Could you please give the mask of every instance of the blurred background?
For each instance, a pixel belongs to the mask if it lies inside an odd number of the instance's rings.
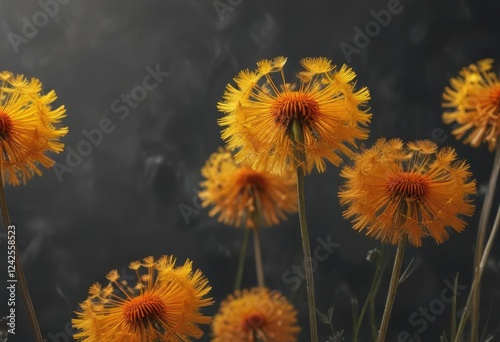
[[[208,276],[216,304],[203,312],[214,315],[218,305],[232,290],[243,231],[221,225],[199,206],[196,195],[201,180],[200,169],[206,160],[222,143],[216,119],[221,116],[216,107],[226,86],[241,69],[254,67],[258,60],[283,55],[288,57],[287,71],[291,74],[299,69],[299,59],[309,56],[326,56],[337,64],[348,63],[358,73],[358,84],[370,88],[373,118],[367,147],[378,138],[427,139],[455,147],[460,157],[469,160],[479,188],[476,205],[482,204],[493,160],[485,145],[475,149],[457,142],[441,119],[441,97],[444,88],[460,68],[483,58],[499,58],[500,2],[492,0],[469,1],[391,0],[349,1],[175,0],[155,1],[7,0],[0,2],[0,69],[39,78],[47,91],[54,89],[58,95],[57,105],[66,105],[69,134],[64,138],[65,152],[54,157],[59,166],[30,181],[26,186],[7,187],[7,198],[32,297],[46,341],[72,341],[70,322],[92,283],[104,280],[110,269],[118,269],[127,280],[129,262],[150,255],[175,255],[181,263],[188,257]],[[334,306],[333,326],[349,341],[352,333],[351,302],[356,297],[361,306],[367,294],[375,266],[365,259],[369,250],[381,247],[377,241],[354,231],[343,217],[337,196],[340,183],[339,168],[329,165],[325,174],[314,174],[306,178],[307,206],[312,249],[328,240],[340,245],[316,268],[317,306],[322,313]],[[437,341],[450,324],[451,305],[431,307],[459,271],[459,283],[464,290],[458,295],[459,307],[464,306],[470,284],[478,214],[474,215],[463,234],[452,233],[449,240],[438,246],[429,238],[421,248],[407,248],[405,263],[414,258],[418,266],[399,289],[389,329],[388,341],[396,341],[403,331],[424,341]],[[282,275],[300,263],[302,255],[297,215],[279,226],[261,231],[267,286],[282,291],[296,306],[303,331],[299,341],[308,341],[307,305],[304,286],[298,288]],[[481,328],[485,335],[500,335],[500,250],[496,244],[483,279]],[[8,341],[32,341],[19,293],[16,337]],[[252,254],[249,248],[244,287],[256,285]],[[387,268],[375,308],[382,313],[390,272]],[[6,240],[4,234],[0,236],[2,282],[6,276]],[[422,319],[421,309],[432,312],[424,328],[410,319],[416,313]],[[7,315],[6,292],[2,284],[0,315]],[[321,341],[329,339],[329,325],[319,322]],[[362,341],[370,340],[369,329],[363,329]],[[391,261],[396,248],[390,247],[386,252]],[[210,340],[208,327],[202,341]],[[142,84],[148,74],[149,89]],[[382,9],[391,16],[380,17]],[[493,208],[498,207],[498,195]]]

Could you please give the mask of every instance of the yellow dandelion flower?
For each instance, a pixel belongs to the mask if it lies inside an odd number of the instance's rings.
[[[164,256],[157,260],[152,257],[145,258],[143,262],[135,261],[130,264],[130,268],[136,272],[137,278],[137,284],[132,288],[124,281],[120,281],[118,272],[114,270],[107,275],[110,284],[103,288],[97,283],[90,288],[88,299],[80,304],[82,310],[76,313],[78,317],[72,320],[73,327],[80,331],[73,336],[76,340],[86,342],[143,342],[166,341],[190,341],[191,337],[199,339],[204,333],[197,324],[210,324],[211,318],[200,313],[200,309],[213,304],[212,299],[206,297],[211,289],[207,280],[199,270],[193,271],[192,262],[188,260],[181,267],[175,267],[176,258]]]
[[[222,303],[218,314],[214,317],[212,325],[213,342],[252,342],[256,341],[275,342],[289,342],[298,341],[297,336],[301,329],[297,324],[297,312],[284,296],[279,293],[263,287],[257,287],[249,290],[237,291],[231,295]]]
[[[326,167],[326,159],[337,166],[341,161],[340,153],[352,155],[351,146],[355,146],[356,139],[366,139],[369,131],[364,127],[370,122],[371,114],[367,114],[366,102],[371,98],[368,90],[365,86],[356,92],[354,79],[356,75],[350,68],[344,65],[338,70],[328,58],[305,58],[301,62],[305,70],[298,74],[299,84],[291,84],[286,82],[283,69],[287,58],[279,57],[273,60],[265,60],[258,62],[256,71],[243,70],[235,79],[236,86],[228,84],[222,100],[218,104],[218,109],[225,114],[218,122],[223,127],[222,136],[231,150],[237,150],[235,157],[238,163],[244,162],[257,170],[265,170],[274,174],[280,174],[286,171],[291,164],[295,168],[299,162],[294,155],[294,147],[291,135],[293,121],[299,122],[304,134],[304,143],[296,147],[306,154],[306,165],[300,165],[309,173],[314,166],[322,173]],[[280,85],[273,80],[273,75],[280,80]]]
[[[198,193],[204,207],[212,206],[209,216],[219,215],[218,220],[228,225],[250,228],[275,225],[286,218],[286,214],[297,212],[296,174],[290,170],[281,176],[274,175],[264,171],[256,171],[247,165],[237,164],[229,151],[221,148],[209,158],[202,170],[202,174],[206,180],[201,183],[202,190]]]
[[[69,131],[64,127],[58,127],[61,121],[65,116],[65,107],[61,106],[52,110],[51,105],[57,98],[55,92],[51,91],[46,94],[42,94],[42,83],[35,78],[28,80],[21,75],[16,76],[7,71],[0,72],[0,167],[6,181],[14,186],[24,183],[36,174],[41,175],[40,165],[49,169],[55,162],[45,154],[49,152],[56,153],[62,152],[64,145],[58,140]]]
[[[349,206],[343,216],[352,219],[354,224],[353,228],[359,231],[367,229],[367,235],[388,243],[396,244],[401,236],[406,235],[413,246],[421,246],[422,238],[429,235],[438,243],[445,241],[449,235],[446,228],[450,227],[460,233],[467,223],[460,216],[472,216],[475,207],[471,202],[470,196],[476,193],[476,183],[471,178],[468,164],[464,161],[458,161],[454,149],[448,147],[438,150],[437,145],[429,141],[418,141],[405,144],[399,139],[389,140],[379,139],[373,147],[354,157],[354,167],[344,167],[340,175],[348,180],[339,193],[341,204]]]
[[[456,122],[459,126],[452,131],[458,140],[467,135],[464,142],[469,144],[473,147],[478,147],[482,142],[487,143],[490,152],[497,146],[500,134],[500,82],[497,75],[493,72],[493,59],[484,59],[461,70],[458,77],[451,79],[451,87],[446,87],[443,96],[443,108],[451,108],[451,111],[443,114],[443,119],[445,123],[450,124]]]

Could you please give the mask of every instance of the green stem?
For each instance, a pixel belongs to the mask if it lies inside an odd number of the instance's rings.
[[[380,271],[376,280],[376,284],[373,296],[370,299],[370,322],[372,333],[372,338],[375,342],[378,334],[378,330],[377,328],[378,324],[376,320],[375,313],[375,298],[380,286],[383,274],[386,267],[386,262],[384,258],[385,256],[384,251],[385,253],[385,244],[382,244],[381,248],[380,261]]]
[[[241,247],[240,252],[238,267],[235,281],[234,290],[236,291],[240,289],[244,270],[245,258],[249,239],[250,231],[250,229],[245,227],[245,233]]]
[[[376,269],[372,281],[369,292],[365,301],[362,309],[360,314],[356,321],[354,328],[353,337],[353,342],[357,342],[358,340],[359,333],[363,320],[364,316],[369,305],[374,300],[372,300],[375,296],[378,290],[379,285],[383,268],[383,246],[378,257],[377,262]]]
[[[257,282],[259,287],[263,287],[265,286],[263,266],[262,260],[262,256],[260,242],[260,228],[264,223],[264,217],[263,210],[259,195],[259,191],[252,189],[251,192],[254,198],[256,210],[254,220],[255,224],[255,228],[253,230],[253,241],[255,262],[256,268]]]
[[[406,242],[407,238],[406,236],[402,236],[399,241],[395,259],[391,278],[384,313],[382,319],[381,325],[379,329],[378,342],[384,342],[386,335],[394,301],[397,290],[399,284],[399,280]]]
[[[459,342],[461,337],[469,314],[471,310],[471,306],[475,290],[477,289],[480,283],[486,264],[488,258],[494,242],[497,233],[500,225],[500,207],[499,205],[493,227],[480,262],[479,266],[476,270],[470,293],[469,294],[457,331],[454,342]]]
[[[481,213],[480,217],[476,243],[475,254],[474,272],[476,272],[483,254],[485,237],[488,224],[488,219],[492,206],[495,193],[495,190],[500,168],[500,144],[498,144],[496,151],[487,191]],[[473,294],[472,305],[471,328],[471,342],[477,342],[478,340],[480,305],[480,281]]]
[[[264,278],[264,274],[262,260],[260,244],[259,233],[259,229],[260,228],[256,227],[253,230],[253,241],[255,260],[256,268],[257,282],[259,287],[264,287],[265,285]]]
[[[253,330],[253,335],[254,341],[259,342],[265,342],[265,341],[261,335],[262,332],[259,330]]]
[[[353,299],[351,299],[351,309],[352,313],[353,329],[353,342],[357,342],[357,332],[359,329],[357,328],[359,324],[358,305],[358,301],[356,297]]]
[[[306,218],[305,201],[304,172],[306,165],[306,158],[303,147],[304,143],[304,138],[303,129],[301,125],[297,120],[293,120],[292,127],[292,140],[294,148],[294,155],[298,165],[296,166],[297,178],[298,208],[304,258],[304,268],[306,280],[308,299],[308,306],[311,338],[311,342],[317,342],[318,338],[316,312],[314,282],[310,244]]]
[[[29,292],[22,264],[19,250],[17,244],[15,243],[15,260],[17,280],[25,308],[27,311],[29,320],[36,342],[42,342],[44,341],[37,319],[31,298]],[[3,171],[0,169],[0,204],[4,226],[7,233],[9,232],[8,228],[11,224],[5,195]]]

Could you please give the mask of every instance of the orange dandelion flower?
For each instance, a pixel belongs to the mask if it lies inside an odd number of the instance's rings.
[[[445,228],[450,227],[460,233],[467,224],[459,217],[473,215],[474,207],[469,197],[475,193],[476,185],[475,181],[470,179],[469,165],[464,161],[457,161],[454,149],[448,147],[438,150],[437,145],[429,141],[418,141],[405,144],[399,139],[389,140],[379,139],[373,147],[354,157],[354,166],[344,168],[340,175],[348,179],[339,194],[341,204],[349,206],[343,217],[351,218],[354,224],[353,228],[360,231],[366,229],[368,235],[387,243],[396,244],[402,235],[406,235],[413,246],[421,246],[422,238],[429,235],[438,243],[445,241],[449,235]]]
[[[252,342],[256,341],[273,342],[289,342],[298,341],[297,336],[301,329],[297,324],[297,312],[284,296],[277,292],[261,287],[237,291],[226,299],[221,305],[219,312],[214,318],[212,325],[213,342]]]
[[[209,158],[202,170],[202,174],[206,180],[201,183],[202,189],[199,194],[203,206],[214,206],[208,214],[212,216],[219,215],[218,220],[228,225],[239,226],[243,225],[247,228],[276,225],[282,220],[286,219],[286,214],[296,212],[297,206],[296,174],[290,170],[281,176],[273,175],[269,173],[256,171],[246,165],[237,164],[233,158],[231,152],[221,148]]]
[[[54,161],[46,155],[47,152],[60,153],[65,145],[58,140],[69,131],[64,127],[57,127],[65,114],[64,105],[56,109],[51,109],[51,105],[57,98],[55,92],[51,91],[46,94],[41,94],[42,86],[40,81],[34,78],[27,80],[21,75],[15,76],[9,72],[0,72],[0,167],[5,179],[12,185],[18,185],[32,178],[34,174],[41,175],[40,165],[46,168],[52,167]]]
[[[287,83],[283,71],[286,58],[278,57],[273,60],[260,60],[256,71],[242,70],[235,79],[236,86],[228,84],[222,101],[218,103],[218,109],[226,115],[218,120],[223,127],[222,136],[231,150],[237,150],[235,157],[238,162],[246,162],[256,170],[266,170],[275,174],[281,174],[291,165],[296,168],[298,162],[294,156],[294,148],[291,136],[293,121],[298,122],[303,130],[305,144],[296,146],[306,157],[306,165],[302,165],[305,171],[310,172],[314,166],[320,173],[326,169],[325,159],[338,166],[342,160],[339,152],[349,155],[353,155],[349,145],[354,146],[356,139],[366,139],[369,131],[364,127],[370,122],[371,114],[367,113],[366,102],[370,99],[369,90],[365,87],[355,92],[355,72],[344,64],[339,70],[327,58],[306,58],[300,61],[305,70],[298,74],[299,85]],[[279,77],[280,87],[275,82],[272,76]]]
[[[487,143],[490,152],[497,146],[500,133],[500,82],[492,67],[493,59],[484,59],[461,70],[458,77],[451,79],[451,87],[446,87],[443,96],[443,108],[451,108],[451,111],[443,114],[443,119],[445,123],[449,124],[456,122],[459,126],[451,132],[459,139],[466,135],[464,142],[469,144],[473,147],[477,147],[483,142]]]
[[[210,324],[211,318],[200,313],[200,308],[214,304],[212,299],[205,297],[211,289],[207,280],[199,270],[193,272],[192,262],[188,260],[181,267],[175,267],[176,258],[164,256],[157,260],[152,257],[145,258],[142,262],[136,261],[131,263],[129,268],[135,271],[137,276],[137,284],[131,288],[126,281],[120,281],[117,270],[111,271],[107,276],[109,283],[105,288],[97,283],[90,288],[88,300],[80,304],[82,310],[76,313],[78,318],[72,320],[73,327],[80,331],[73,336],[76,340],[86,342],[143,342],[166,341],[190,341],[190,337],[199,338],[203,335],[203,331],[199,328],[197,324]]]

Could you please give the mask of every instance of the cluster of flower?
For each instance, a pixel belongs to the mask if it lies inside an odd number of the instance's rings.
[[[218,109],[225,114],[219,121],[227,148],[222,148],[211,156],[201,171],[204,178],[199,195],[204,207],[211,206],[210,216],[218,215],[219,221],[257,233],[260,227],[276,225],[301,207],[297,184],[314,169],[324,173],[327,161],[338,166],[345,157],[352,159],[352,165],[344,167],[340,174],[346,180],[339,193],[340,203],[347,207],[343,216],[352,220],[353,228],[390,245],[405,240],[418,247],[427,235],[440,244],[449,237],[448,226],[460,233],[466,225],[463,216],[472,216],[474,209],[471,197],[477,191],[466,161],[458,160],[453,147],[440,148],[431,141],[404,142],[398,139],[380,139],[369,149],[356,153],[356,142],[368,138],[371,115],[367,104],[371,95],[366,87],[355,90],[355,71],[344,65],[339,68],[326,58],[306,58],[301,61],[304,70],[298,73],[298,83],[287,83],[283,70],[287,58],[260,61],[255,71],[243,70],[235,78],[236,86],[229,84]],[[186,341],[204,335],[199,325],[212,323],[213,341],[296,341],[300,329],[297,322],[297,312],[283,295],[264,286],[262,273],[258,287],[236,291],[225,300],[213,320],[201,313],[201,309],[215,303],[208,295],[211,289],[205,276],[188,260],[180,267],[173,256],[156,259],[152,257],[132,262],[129,267],[136,273],[136,284],[130,284],[113,271],[108,274],[109,285],[93,284],[72,325],[79,331],[73,336],[80,341]],[[67,128],[58,126],[65,115],[64,107],[52,110],[51,105],[56,99],[55,93],[42,94],[40,81],[0,72],[0,162],[2,179],[13,185],[24,183],[35,174],[41,174],[40,165],[48,169],[54,163],[45,153],[60,153],[64,147],[59,139],[67,133]],[[445,89],[443,106],[452,109],[443,115],[445,123],[457,122],[459,126],[452,133],[476,147],[485,141],[491,151],[497,146],[500,133],[500,82],[492,70],[492,60],[483,60],[462,70],[459,77],[451,80],[451,87]]]

